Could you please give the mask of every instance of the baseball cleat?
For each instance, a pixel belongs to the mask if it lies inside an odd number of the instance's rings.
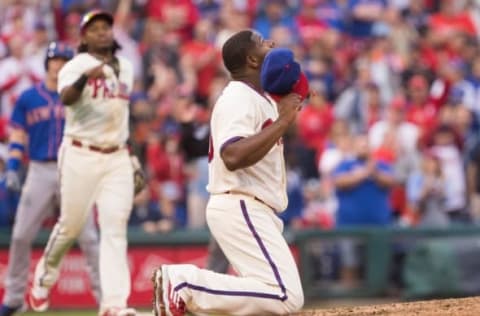
[[[138,315],[135,309],[129,308],[109,308],[100,315],[103,316],[136,316]]]
[[[153,314],[156,316],[182,316],[186,315],[186,307],[184,302],[180,296],[173,297],[175,293],[172,293],[172,287],[166,272],[166,267],[167,266],[163,265],[154,271],[152,278],[154,288],[153,309]]]
[[[28,296],[29,302],[29,304],[32,309],[33,310],[37,312],[43,312],[47,310],[49,306],[49,293],[47,289],[43,288],[41,288],[37,289],[32,287]]]

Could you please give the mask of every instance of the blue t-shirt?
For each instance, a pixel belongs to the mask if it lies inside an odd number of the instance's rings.
[[[335,29],[341,32],[345,31],[345,20],[347,12],[348,7],[343,7],[334,0],[328,0],[330,1],[325,1],[317,5],[317,11],[316,9],[317,16],[320,20],[326,22],[330,27]]]
[[[389,198],[389,189],[380,185],[373,178],[368,178],[355,186],[345,189],[337,189],[336,194],[338,201],[337,222],[337,226],[362,225],[384,225],[390,223],[392,213]],[[337,167],[332,175],[335,177],[350,172],[359,167],[364,166],[366,162],[353,158],[343,160]],[[383,162],[377,162],[376,167],[377,170],[387,173],[393,173],[391,166]]]
[[[57,159],[58,148],[62,139],[64,124],[64,108],[60,101],[59,94],[55,91],[48,90],[43,83],[34,86],[26,90],[21,94],[16,103],[11,118],[10,123],[17,128],[22,128],[27,134],[29,139],[28,146],[28,152],[31,160],[40,161],[49,161]]]
[[[349,0],[348,4],[348,8],[352,17],[349,22],[348,28],[350,35],[354,37],[361,38],[368,37],[372,35],[372,31],[375,21],[367,21],[355,19],[353,16],[353,12],[357,6],[364,4],[376,4],[386,8],[386,0]]]

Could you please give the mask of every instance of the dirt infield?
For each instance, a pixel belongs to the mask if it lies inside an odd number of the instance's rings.
[[[350,307],[335,308],[308,310],[294,315],[297,316],[480,316],[480,297],[473,297],[471,298],[422,301],[407,303],[399,303],[375,305],[368,306]]]

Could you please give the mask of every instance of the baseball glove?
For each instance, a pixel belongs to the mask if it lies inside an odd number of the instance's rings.
[[[133,156],[130,156],[134,172],[133,174],[134,178],[134,194],[136,195],[142,191],[145,188],[146,184],[146,177],[142,169],[138,159],[137,157],[132,155]]]

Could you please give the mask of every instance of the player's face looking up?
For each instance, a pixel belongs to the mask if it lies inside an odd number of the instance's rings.
[[[89,51],[96,52],[101,52],[106,50],[110,50],[113,46],[113,33],[112,26],[105,19],[97,18],[89,23],[84,32],[83,37],[83,42],[87,44]]]
[[[249,53],[248,55],[249,57],[253,57],[254,64],[254,68],[260,68],[266,55],[275,45],[274,41],[272,40],[267,40],[262,37],[258,32],[253,32],[251,38],[252,42],[255,44],[253,48]],[[252,58],[247,58],[247,60],[252,61]]]

